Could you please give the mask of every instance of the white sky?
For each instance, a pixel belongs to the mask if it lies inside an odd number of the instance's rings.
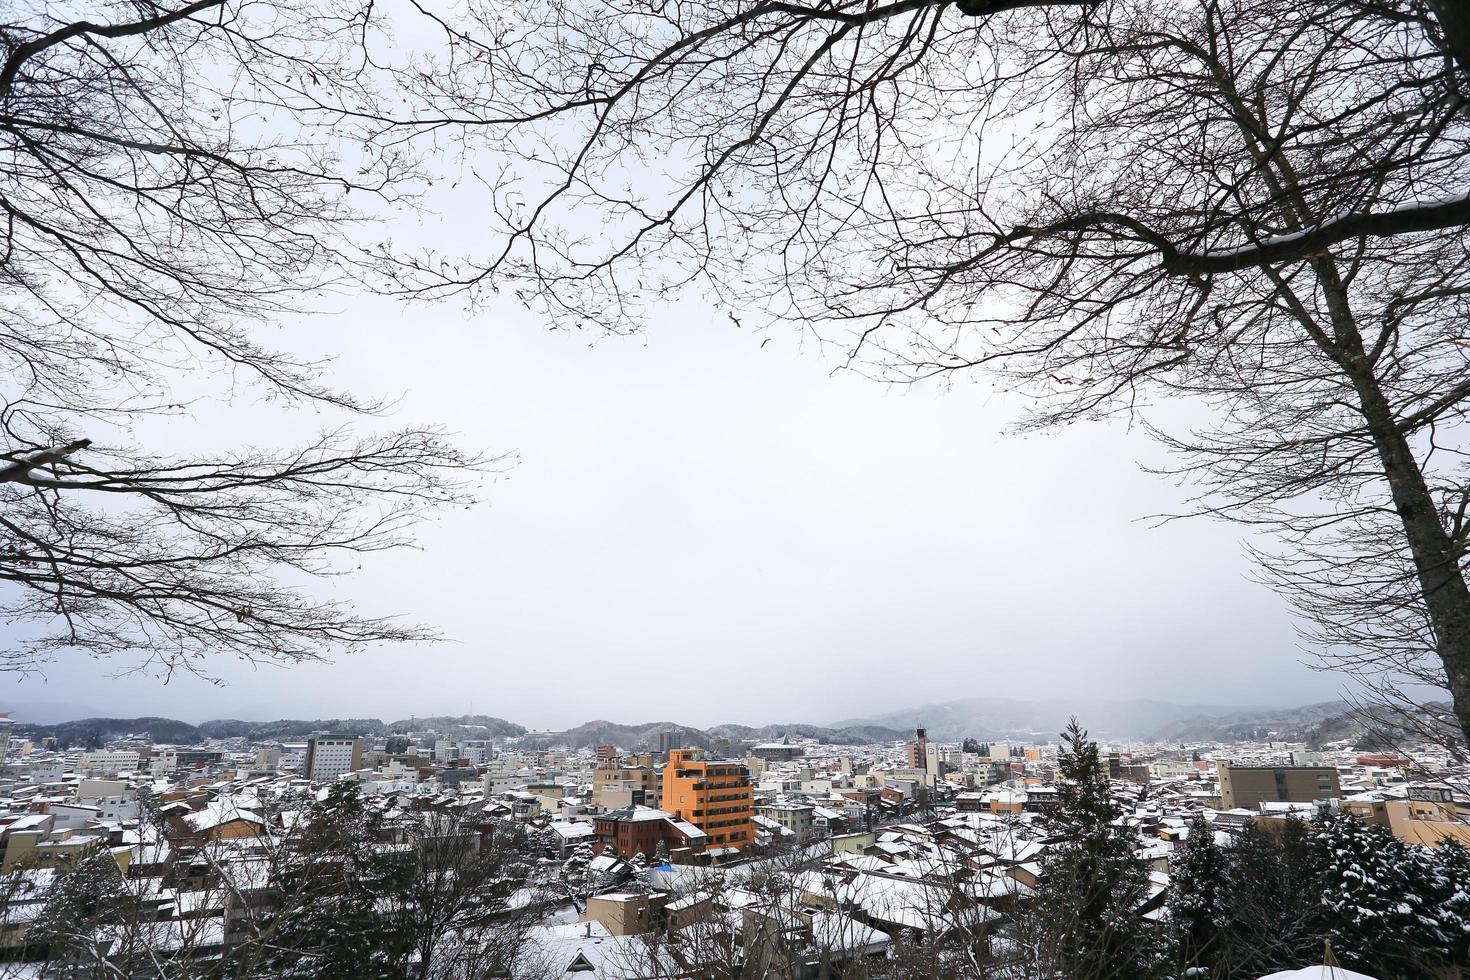
[[[227,684],[112,676],[94,661],[66,657],[6,692],[11,703],[66,702],[116,715],[255,718],[483,712],[542,728],[603,717],[626,722],[818,722],[968,695],[1150,697],[1192,703],[1299,703],[1335,697],[1341,680],[1306,668],[1281,601],[1249,579],[1239,528],[1199,520],[1152,529],[1140,519],[1176,504],[1180,492],[1138,470],[1137,461],[1158,452],[1142,434],[1095,424],[1026,439],[1001,433],[1014,406],[977,385],[893,389],[846,374],[790,334],[751,335],[692,306],[663,314],[640,338],[614,339],[550,332],[528,312],[466,314],[450,306],[408,309],[387,300],[359,299],[346,312],[302,322],[276,337],[344,352],[337,368],[343,386],[403,396],[390,422],[442,422],[486,452],[520,451],[521,464],[485,488],[483,504],[425,527],[421,551],[372,557],[361,574],[332,586],[370,611],[399,610],[443,629],[454,643],[377,651],[289,671],[219,665]],[[218,417],[169,422],[157,436],[172,447],[223,439],[289,440],[276,408],[241,405]]]

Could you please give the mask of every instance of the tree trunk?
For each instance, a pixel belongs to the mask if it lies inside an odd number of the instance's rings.
[[[1384,470],[1407,539],[1438,652],[1443,665],[1459,728],[1470,742],[1470,591],[1460,567],[1454,545],[1442,522],[1418,462],[1370,366],[1361,371],[1349,371],[1359,399],[1360,407]]]
[[[1332,354],[1353,384],[1362,414],[1377,452],[1407,541],[1438,655],[1443,666],[1457,723],[1466,740],[1470,743],[1470,590],[1460,567],[1456,546],[1444,525],[1418,460],[1376,375],[1376,364],[1369,358],[1350,306],[1347,289],[1332,258],[1324,256],[1313,263],[1330,315],[1335,344]]]
[[[1461,73],[1470,81],[1470,5],[1464,0],[1428,0],[1428,4],[1439,24],[1447,52],[1455,61]]]

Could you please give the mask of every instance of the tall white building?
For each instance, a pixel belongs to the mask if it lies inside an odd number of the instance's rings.
[[[136,771],[139,767],[140,755],[136,750],[96,750],[82,753],[78,758],[77,771],[85,773],[115,773]]]
[[[359,736],[319,734],[309,737],[302,772],[306,777],[317,782],[331,781],[346,773],[362,768],[363,741]]]

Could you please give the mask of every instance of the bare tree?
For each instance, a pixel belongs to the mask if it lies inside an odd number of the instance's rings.
[[[289,664],[375,641],[424,638],[425,630],[320,598],[305,581],[345,570],[358,555],[409,544],[408,528],[430,508],[467,500],[467,481],[486,461],[455,451],[434,428],[359,433],[348,426],[382,406],[325,384],[322,365],[260,344],[258,326],[311,307],[318,292],[365,286],[366,253],[347,234],[370,210],[353,211],[348,202],[402,203],[415,172],[383,127],[363,116],[385,105],[397,71],[377,67],[386,29],[371,2],[256,2],[252,0],[113,0],[99,4],[22,1],[0,15],[0,427],[0,569],[6,613],[47,629],[0,667],[25,670],[66,648],[165,670],[207,671],[210,654]],[[248,396],[278,405],[308,407],[329,419],[323,432],[288,450],[211,443],[197,455],[162,445],[151,416],[188,416],[193,405]]]
[[[1470,500],[1462,454],[1467,375],[1465,223],[1470,219],[1466,20],[1458,4],[1394,0],[1020,2],[707,0],[679,4],[532,0],[479,9],[469,27],[443,20],[453,53],[420,91],[469,134],[501,141],[503,168],[482,170],[502,205],[503,234],[487,255],[467,264],[410,266],[404,281],[427,292],[509,286],[567,321],[635,329],[648,305],[679,289],[696,289],[740,322],[793,322],[846,350],[855,369],[893,379],[955,377],[972,371],[1036,395],[1035,426],[1139,411],[1160,396],[1190,396],[1213,409],[1201,431],[1160,433],[1181,454],[1177,474],[1199,489],[1198,509],[1272,532],[1264,573],[1296,603],[1327,660],[1399,682],[1405,675],[1449,688],[1459,729],[1470,732],[1470,591],[1464,576]]]

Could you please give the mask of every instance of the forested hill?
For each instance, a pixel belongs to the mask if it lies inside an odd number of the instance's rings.
[[[523,735],[526,731],[524,727],[502,719],[483,715],[419,717],[389,722],[371,718],[253,721],[226,719],[208,721],[195,725],[174,719],[154,717],[115,718],[88,718],[52,724],[33,724],[18,719],[13,730],[15,734],[33,738],[55,737],[63,747],[98,745],[112,739],[135,735],[163,744],[191,744],[210,739],[242,737],[258,740],[296,740],[318,731],[334,731],[373,735],[432,730],[455,736],[492,738]]]
[[[256,740],[299,740],[316,731],[348,732],[372,736],[431,730],[455,737],[520,738],[527,748],[567,748],[573,750],[608,744],[629,750],[658,747],[662,733],[668,733],[678,745],[707,748],[713,739],[763,742],[787,736],[837,744],[859,744],[902,739],[906,733],[876,725],[832,728],[797,723],[762,726],[722,725],[705,730],[671,722],[621,724],[599,719],[562,732],[529,732],[523,726],[487,715],[418,717],[390,722],[369,718],[256,721],[221,719],[194,725],[174,719],[151,717],[125,718],[90,718],[53,724],[16,723],[14,733],[32,738],[55,736],[63,747],[99,745],[113,739],[134,735],[159,743],[189,744],[211,739],[240,737]]]
[[[708,748],[714,739],[728,739],[734,741],[772,741],[785,737],[813,739],[824,744],[864,744],[899,740],[911,733],[876,725],[827,727],[798,723],[778,724],[756,727],[730,724],[701,729],[670,722],[622,724],[604,720],[595,720],[565,731],[530,734],[524,743],[533,747],[561,747],[575,750],[600,745],[613,745],[624,749],[657,748],[662,734],[669,734],[677,745],[694,748]]]

